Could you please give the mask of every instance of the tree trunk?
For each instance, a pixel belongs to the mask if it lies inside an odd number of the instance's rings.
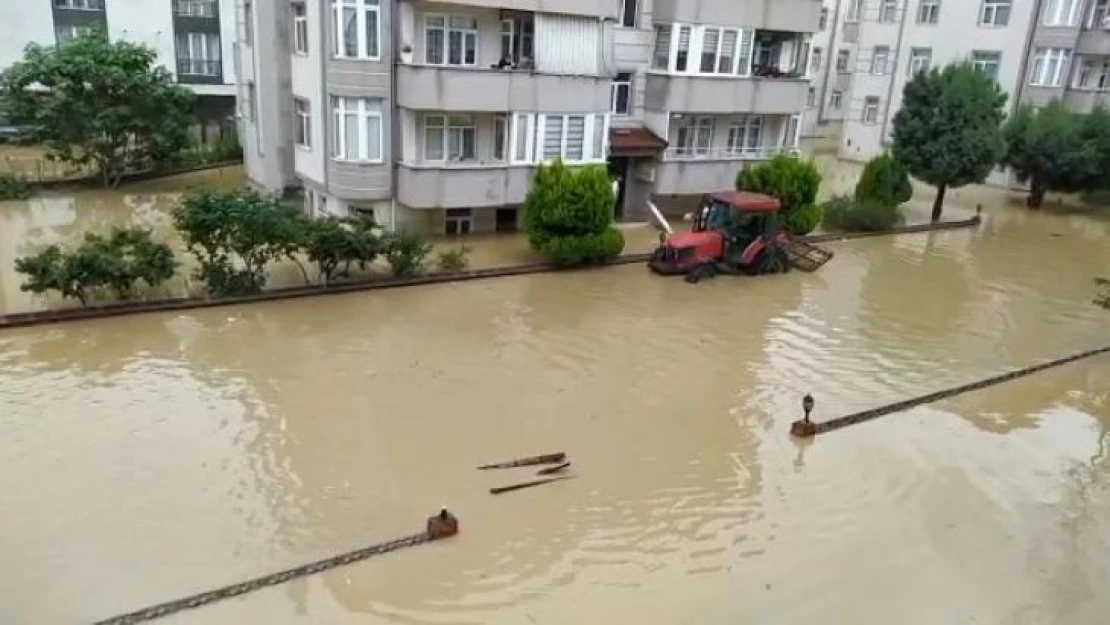
[[[944,200],[947,188],[947,184],[937,185],[937,193],[932,208],[931,221],[935,223],[941,220],[940,219],[942,214]]]
[[[1027,206],[1031,209],[1040,209],[1043,203],[1047,190],[1042,182],[1035,177],[1034,177],[1031,182],[1030,192],[1027,198]]]

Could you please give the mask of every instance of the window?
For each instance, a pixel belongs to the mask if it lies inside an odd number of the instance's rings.
[[[1103,57],[1099,59],[1084,56],[1078,66],[1073,86],[1079,89],[1106,90],[1110,89],[1110,58]]]
[[[346,206],[348,218],[368,220],[374,223],[378,223],[376,217],[374,208],[370,207],[365,207],[352,204],[347,204]]]
[[[218,17],[218,4],[217,0],[175,0],[174,5],[176,15],[214,19]]]
[[[863,12],[863,0],[848,0],[849,4],[846,13],[845,22],[859,22]]]
[[[818,28],[821,31],[825,31],[827,27],[829,13],[829,9],[826,7],[822,7],[820,14]]]
[[[692,28],[689,26],[681,26],[679,29],[679,35],[678,48],[676,56],[675,71],[680,72],[686,72],[688,64],[690,43]]]
[[[1062,84],[1071,52],[1068,48],[1038,48],[1034,60],[1030,76],[1029,84],[1035,86],[1043,86],[1058,87]]]
[[[334,41],[333,54],[339,58],[356,58],[372,60],[378,60],[380,56],[380,0],[332,0],[333,37]]]
[[[424,117],[424,160],[430,162],[449,162],[472,161],[476,159],[476,128],[472,117],[464,115],[429,115]]]
[[[513,149],[513,162],[518,163],[528,163],[533,161],[534,132],[535,118],[533,115],[525,113],[519,113],[514,116],[513,133],[514,140]]]
[[[631,112],[631,98],[633,74],[628,72],[620,72],[616,77],[611,84],[611,112],[617,115],[629,115]]]
[[[1082,4],[1082,0],[1047,0],[1043,16],[1043,22],[1046,26],[1069,27],[1073,27],[1078,24],[1079,10]]]
[[[304,55],[308,54],[309,29],[308,25],[307,8],[304,1],[301,1],[292,3],[293,27],[293,49],[294,53]]]
[[[1110,30],[1110,0],[1098,0],[1092,2],[1090,11],[1087,19],[1086,26],[1089,29],[1099,29]]]
[[[54,7],[59,8],[82,10],[95,10],[100,11],[104,10],[104,0],[54,0]]]
[[[829,106],[834,110],[840,110],[842,103],[842,92],[838,90],[831,91],[829,102]]]
[[[669,67],[672,27],[668,24],[657,24],[654,26],[655,38],[652,61],[652,68],[665,70]]]
[[[816,96],[816,91],[815,87],[808,87],[807,98],[807,108],[812,108],[815,106]]]
[[[890,56],[890,48],[887,46],[877,46],[873,49],[870,73],[876,75],[883,75],[887,73],[887,69]]]
[[[988,26],[1001,27],[1007,26],[1009,21],[1012,5],[1012,0],[983,0],[980,13],[980,25]]]
[[[922,24],[935,25],[938,23],[941,0],[920,0],[919,9],[917,15],[917,23]]]
[[[931,63],[932,53],[931,48],[911,48],[909,68],[909,75],[911,78],[920,72],[929,70]]]
[[[876,96],[867,96],[865,99],[861,121],[865,124],[873,125],[878,123],[880,98]]]
[[[79,37],[89,31],[89,26],[67,25],[59,25],[55,27],[56,44],[61,44],[72,39]]]
[[[496,114],[494,117],[494,142],[493,159],[497,161],[503,161],[507,160],[507,150],[509,138],[509,119],[507,115],[503,114]]]
[[[712,118],[706,117],[699,117],[693,118],[687,117],[679,123],[677,130],[676,153],[682,156],[708,156],[712,144],[713,124]]]
[[[447,209],[445,212],[445,234],[450,235],[465,235],[471,233],[472,221],[472,213],[471,209]]]
[[[243,37],[243,43],[248,46],[253,46],[253,35],[254,27],[253,8],[251,0],[244,0],[243,5],[243,20],[244,24]]]
[[[978,69],[997,81],[1000,65],[1001,57],[1001,53],[990,51],[974,51],[971,58],[973,65]]]
[[[705,27],[702,32],[702,53],[699,69],[700,73],[716,73],[729,74],[733,73],[733,66],[737,43],[739,38],[737,30],[728,30],[711,27]]]
[[[382,100],[376,99],[341,97],[333,96],[331,100],[333,119],[332,155],[335,160],[348,161],[380,162],[383,158],[383,141]]]
[[[894,23],[897,18],[897,11],[898,7],[897,0],[882,0],[879,9],[879,22],[884,23]]]
[[[727,143],[727,150],[730,155],[737,156],[758,154],[762,148],[763,118],[759,116],[751,116],[733,124],[729,128]]]
[[[541,116],[543,123],[538,132],[537,143],[537,151],[541,160],[548,161],[558,158],[567,162],[575,162],[604,159],[604,133],[606,129],[605,115],[566,115],[548,114]]]
[[[294,113],[294,132],[295,144],[307,148],[311,147],[311,122],[310,103],[306,100],[299,98],[295,98],[293,103]]]
[[[822,66],[823,56],[823,51],[821,47],[814,47],[811,54],[810,68],[812,72],[816,72],[820,70]]]
[[[524,15],[517,15],[512,17],[507,17],[501,20],[501,59],[510,59],[514,64],[519,65],[533,58],[534,22],[531,17]]]
[[[801,126],[801,115],[792,115],[785,126],[781,143],[782,148],[789,150],[795,150],[798,148]]]
[[[621,6],[620,25],[624,27],[632,28],[636,27],[637,19],[638,0],[622,0]]]
[[[219,35],[214,33],[184,32],[178,34],[176,39],[178,74],[182,75],[205,76],[219,76],[221,69],[221,55]]]
[[[476,53],[478,32],[476,19],[467,17],[436,15],[426,15],[425,20],[426,62],[430,64],[462,66],[473,66],[477,64]]]
[[[836,65],[837,72],[845,73],[849,71],[849,64],[850,52],[846,49],[838,50]]]

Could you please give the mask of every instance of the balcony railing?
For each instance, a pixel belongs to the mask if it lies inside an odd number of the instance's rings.
[[[184,76],[210,76],[212,77],[220,75],[222,62],[219,60],[197,59],[179,59],[177,62],[177,74]]]
[[[763,146],[755,148],[669,148],[664,153],[665,160],[693,161],[706,160],[768,160],[779,154],[797,154],[800,150],[796,147],[770,146]]]
[[[218,2],[215,0],[175,0],[174,5],[174,11],[176,15],[182,16],[214,19],[218,17]]]

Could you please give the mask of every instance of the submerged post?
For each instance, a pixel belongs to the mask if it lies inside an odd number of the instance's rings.
[[[791,434],[798,437],[805,438],[811,437],[815,435],[818,427],[810,419],[810,415],[815,405],[815,400],[808,392],[802,400],[802,405],[804,413],[803,419],[793,423],[791,427]]]
[[[439,513],[428,518],[426,529],[427,536],[429,540],[436,540],[453,536],[458,533],[458,519],[445,508],[442,508]]]

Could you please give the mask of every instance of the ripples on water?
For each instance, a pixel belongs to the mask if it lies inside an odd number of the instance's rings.
[[[442,503],[459,513],[464,533],[450,543],[407,551],[171,619],[181,623],[580,623],[893,622],[1079,623],[1109,606],[1104,596],[1110,507],[1106,453],[1108,362],[1094,361],[899,415],[799,446],[784,434],[807,390],[818,398],[817,418],[827,418],[1107,341],[1107,313],[1088,305],[1092,276],[1109,266],[1105,224],[1007,212],[977,231],[838,244],[834,261],[817,275],[718,280],[693,286],[633,267],[94,322],[0,334],[4,387],[3,483],[2,553],[20,575],[0,581],[0,622],[78,622],[410,531]],[[531,472],[473,472],[479,462],[559,449],[571,453],[578,480],[492,498],[487,488],[529,478]]]

